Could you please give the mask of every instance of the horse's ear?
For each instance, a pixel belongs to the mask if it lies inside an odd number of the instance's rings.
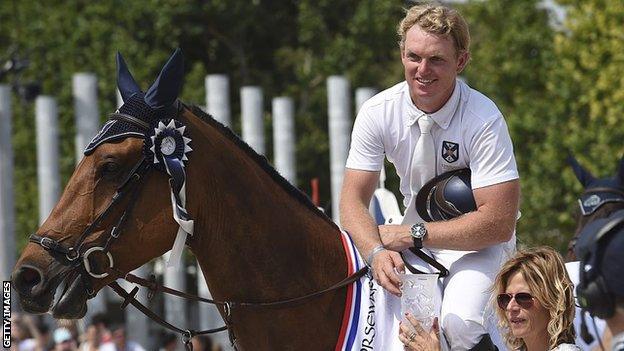
[[[134,79],[127,66],[121,54],[122,53],[117,52],[116,58],[117,64],[117,85],[123,100],[125,103],[131,96],[142,91]]]
[[[567,159],[568,162],[572,168],[574,172],[576,177],[585,188],[596,179],[589,171],[582,167],[579,163],[575,158],[575,157],[570,154]]]
[[[162,69],[159,75],[147,91],[145,95],[145,102],[151,107],[156,109],[172,105],[178,97],[182,87],[184,72],[184,67],[182,51],[178,47],[172,55]]]
[[[620,185],[624,187],[624,154],[623,157],[620,159],[617,171],[616,177],[619,182]]]

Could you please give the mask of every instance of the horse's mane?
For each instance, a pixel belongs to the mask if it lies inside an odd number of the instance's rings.
[[[337,229],[339,229],[337,225],[322,211],[313,204],[307,195],[293,185],[280,174],[274,167],[270,165],[266,157],[259,154],[229,128],[224,125],[205,112],[199,107],[195,105],[185,106],[196,116],[201,120],[214,128],[230,140],[243,151],[252,159],[275,181],[289,194],[315,213],[324,220],[331,224]]]

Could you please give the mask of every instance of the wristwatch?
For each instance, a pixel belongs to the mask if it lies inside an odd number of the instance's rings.
[[[420,222],[422,223],[417,223],[411,226],[410,231],[410,233],[413,239],[415,249],[416,248],[422,248],[423,246],[422,242],[427,234],[427,230],[424,223]]]

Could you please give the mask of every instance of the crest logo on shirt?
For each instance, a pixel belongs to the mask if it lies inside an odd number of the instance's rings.
[[[452,163],[458,160],[459,156],[459,145],[460,144],[447,141],[443,141],[442,146],[442,158],[448,162],[448,163]]]

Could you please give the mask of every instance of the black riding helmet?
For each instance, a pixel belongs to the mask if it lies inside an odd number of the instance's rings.
[[[474,211],[477,209],[471,186],[471,171],[467,168],[447,172],[437,176],[426,183],[417,194],[416,199],[416,208],[418,213],[422,219],[428,222],[452,219],[466,213]]]

